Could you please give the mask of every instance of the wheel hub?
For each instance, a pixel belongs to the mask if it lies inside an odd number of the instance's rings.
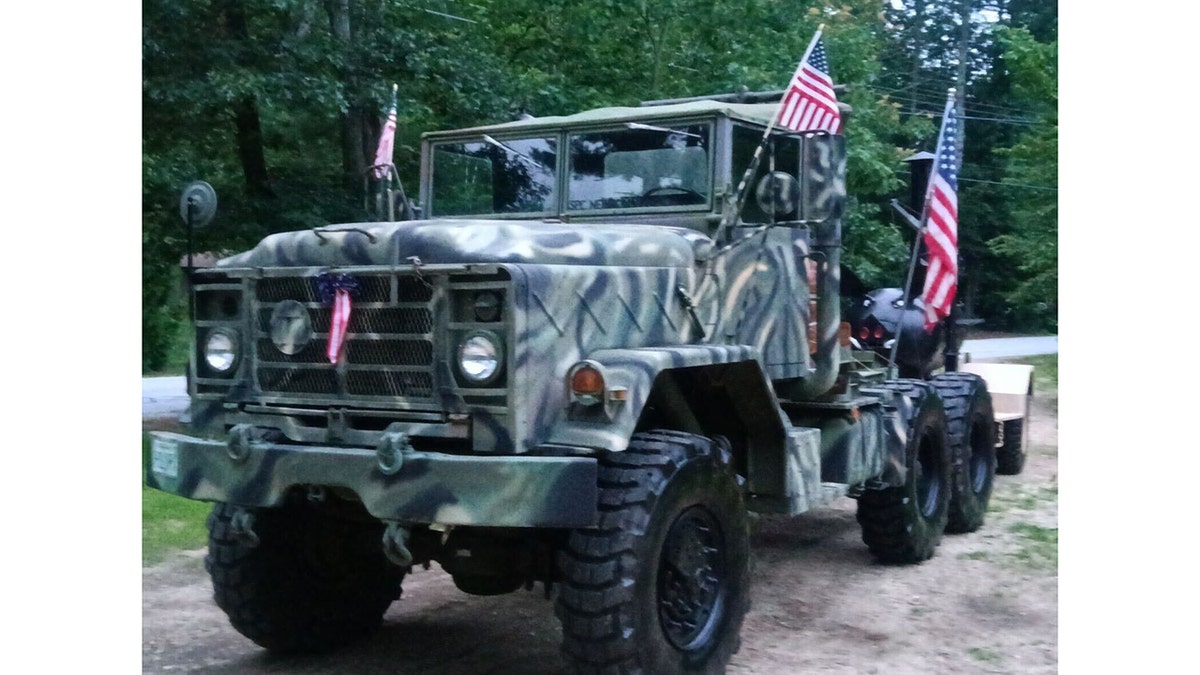
[[[665,635],[677,649],[690,650],[706,643],[723,613],[726,575],[722,553],[724,542],[719,526],[711,513],[702,507],[696,505],[680,514],[672,524],[663,547],[658,570],[658,607],[660,622]]]
[[[913,468],[916,491],[917,503],[923,516],[930,517],[937,511],[941,487],[941,475],[939,468],[938,445],[923,437]]]

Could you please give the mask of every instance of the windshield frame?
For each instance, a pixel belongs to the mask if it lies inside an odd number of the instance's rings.
[[[691,215],[712,213],[721,196],[721,176],[717,175],[720,164],[720,153],[725,152],[722,139],[729,120],[723,116],[708,113],[700,115],[684,115],[667,117],[637,116],[629,119],[557,128],[537,127],[522,129],[503,130],[481,127],[424,139],[421,160],[420,202],[425,211],[424,218],[509,220],[560,219],[582,220],[606,216],[620,216],[624,221],[628,216],[686,214]],[[708,164],[705,170],[709,183],[707,200],[704,204],[584,210],[568,210],[568,187],[570,176],[570,150],[566,143],[575,135],[625,130],[627,121],[665,127],[705,126],[708,133]],[[438,215],[433,198],[433,188],[435,177],[434,156],[438,147],[446,144],[485,143],[484,134],[502,143],[534,138],[551,139],[557,142],[555,190],[544,211],[516,213],[482,213],[455,215]]]

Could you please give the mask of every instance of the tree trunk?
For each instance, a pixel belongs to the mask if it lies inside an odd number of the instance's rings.
[[[235,124],[237,152],[244,174],[246,194],[251,198],[276,196],[270,184],[265,156],[260,118],[256,97],[251,94],[245,96],[234,102],[232,108]],[[239,0],[227,0],[221,7],[229,37],[238,43],[238,53],[235,58],[239,65],[245,65],[246,59],[244,55],[249,48],[249,35],[244,6]]]
[[[348,65],[352,42],[350,7],[350,0],[327,0],[326,7],[330,20],[331,32],[343,55],[343,66],[339,75],[344,93],[349,101],[348,109],[339,115],[344,181],[347,191],[356,191],[360,189],[363,172],[366,168],[366,152],[363,140],[363,123],[365,111],[354,95],[356,84],[352,66]]]
[[[276,197],[270,184],[264,152],[262,132],[259,113],[255,97],[249,96],[235,102],[234,109],[238,154],[244,175],[247,195],[251,197]]]

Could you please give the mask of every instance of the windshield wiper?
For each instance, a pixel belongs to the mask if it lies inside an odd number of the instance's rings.
[[[499,148],[512,155],[523,160],[534,167],[545,171],[549,171],[549,167],[543,163],[538,161],[531,157],[495,139],[488,135],[484,134],[482,138],[485,142]]]
[[[627,122],[626,127],[630,129],[645,130],[676,134],[699,139],[703,138],[701,135],[676,129],[649,125],[641,123],[631,122]]]

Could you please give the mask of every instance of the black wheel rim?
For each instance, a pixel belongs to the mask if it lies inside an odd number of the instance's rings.
[[[672,524],[666,538],[660,558],[657,581],[658,614],[663,631],[670,643],[680,650],[694,650],[707,644],[720,622],[724,609],[727,579],[723,556],[724,546],[723,534],[714,516],[704,507],[694,506],[680,514]]]
[[[940,468],[942,460],[940,449],[933,438],[927,435],[921,439],[914,467],[917,503],[920,507],[922,515],[926,517],[931,517],[937,512],[942,488],[942,472]]]
[[[986,420],[978,420],[969,430],[969,445],[971,452],[969,463],[969,478],[972,491],[977,494],[982,493],[985,489],[987,481],[991,450],[986,425]]]

